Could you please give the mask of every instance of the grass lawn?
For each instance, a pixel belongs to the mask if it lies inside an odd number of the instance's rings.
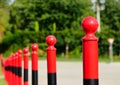
[[[6,81],[5,80],[0,78],[0,85],[7,85]]]
[[[1,68],[0,66],[0,85],[7,85],[6,81],[4,80],[3,75]]]
[[[73,62],[77,62],[82,61],[82,57],[72,57],[68,58],[62,57],[57,57],[57,61],[62,61]],[[107,56],[102,57],[104,56],[100,57],[102,56],[99,57],[99,62],[110,62],[111,61],[109,57]],[[114,62],[120,62],[120,56],[114,56],[113,61]]]

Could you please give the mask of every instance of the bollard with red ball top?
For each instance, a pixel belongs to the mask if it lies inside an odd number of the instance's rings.
[[[5,78],[7,81],[8,85],[13,85],[13,81],[12,83],[13,79],[12,78],[13,72],[12,71],[13,67],[12,69],[12,62],[11,64],[12,60],[12,57],[10,56],[6,59],[5,64]],[[8,75],[9,75],[9,76],[8,77]]]
[[[47,45],[48,43],[47,54],[47,64],[48,78],[48,85],[57,85],[56,78],[56,48],[54,46],[56,42],[56,40],[55,36],[51,35],[49,35],[46,39]]]
[[[19,55],[17,51],[15,54],[14,52],[14,57],[13,62],[14,60],[14,65],[10,67],[12,67],[12,69],[14,69],[13,73],[15,76],[15,83],[16,81],[15,85],[19,85],[19,81],[18,83],[19,79],[19,68],[20,68],[19,64],[20,60],[19,62]]]
[[[13,62],[12,64],[13,59],[12,61],[12,56],[7,57],[9,58],[9,68],[8,66],[10,74],[9,75],[10,81],[9,85],[13,85],[13,76],[12,78],[13,74],[13,71],[12,73],[13,67],[12,69]]]
[[[5,65],[5,78],[8,84],[9,85],[10,85],[10,80],[11,78],[7,75],[10,75],[10,71],[8,70],[10,70],[9,66],[10,68],[10,59],[9,56],[6,60]],[[8,68],[7,69],[7,67],[8,67]]]
[[[15,61],[15,54],[13,54],[12,57],[12,71],[13,73],[12,78],[14,82],[13,81],[13,85],[17,84],[16,83],[15,78],[16,78],[15,69],[16,62]]]
[[[24,85],[28,85],[28,64],[29,54],[28,56],[29,49],[28,48],[24,48]]]
[[[83,77],[84,77],[83,81],[83,85],[96,85],[100,84],[98,82],[98,39],[94,34],[98,27],[98,23],[96,19],[93,17],[89,16],[85,18],[82,20],[82,27],[86,35],[84,36],[82,40],[83,48]]]
[[[18,69],[17,67],[18,71],[18,85],[22,85],[22,50],[18,50]]]
[[[32,85],[38,85],[38,45],[36,44],[32,44]]]
[[[12,65],[12,62],[11,64],[12,60],[12,56],[9,56],[10,62],[9,67],[10,67],[9,71],[10,69],[10,76],[9,74],[10,81],[9,85],[13,85],[12,74],[13,76],[12,71],[12,67],[11,69]]]
[[[9,65],[8,61],[9,62],[8,58],[5,62],[5,79],[7,81],[8,85],[9,85],[9,75],[8,77],[9,73],[8,75],[9,72],[7,68],[6,67],[10,66]]]
[[[19,63],[18,56],[18,52],[16,52],[15,55],[15,68],[14,66],[15,70],[16,75],[15,73],[16,76],[15,77],[16,85],[20,85],[19,84],[18,80],[19,81],[18,79],[19,69],[18,70],[19,66],[19,65],[18,61]]]

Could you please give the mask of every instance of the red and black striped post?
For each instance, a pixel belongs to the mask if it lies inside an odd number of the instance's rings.
[[[15,54],[13,54],[12,57],[12,74],[13,72],[12,76],[13,82],[14,80],[13,85],[17,84],[16,83],[15,79],[16,80],[15,67],[16,62],[15,61]]]
[[[36,44],[32,44],[32,85],[38,85],[38,45]]]
[[[12,74],[12,56],[9,56],[10,62],[9,67],[10,65],[10,71],[9,69],[10,72],[10,76],[9,74],[10,80],[10,81],[9,85],[13,85]]]
[[[18,71],[18,85],[22,85],[22,50],[18,50],[18,69],[17,67]]]
[[[99,84],[98,79],[98,39],[94,34],[98,27],[98,23],[96,19],[93,17],[89,16],[85,18],[84,18],[82,22],[82,27],[84,31],[86,34],[83,38],[82,40],[83,46],[83,75],[84,79],[83,81],[83,85],[97,85]]]
[[[14,85],[15,85],[16,81],[15,80],[15,75],[16,77],[15,72],[15,54],[12,54],[12,68],[11,66],[12,70],[12,80],[15,81],[11,83]]]
[[[18,62],[19,62],[18,57],[18,52],[16,52],[15,55],[15,65],[14,70],[15,68],[15,72],[16,78],[15,76],[16,85],[19,85],[18,78],[19,71],[18,70],[19,67]]]
[[[5,64],[5,80],[7,81],[8,85],[9,85],[9,77],[8,74],[9,76],[8,71],[10,71],[6,68],[9,66],[9,61],[10,60],[6,59]]]
[[[28,64],[29,54],[28,56],[29,49],[28,48],[24,48],[24,85],[28,85]]]
[[[13,85],[12,80],[12,63],[11,65],[12,59],[10,55],[6,60],[5,63],[5,78],[8,84],[9,85]]]
[[[55,36],[51,35],[49,35],[46,39],[47,45],[48,43],[47,54],[47,64],[48,78],[48,85],[57,85],[56,78],[56,48],[54,46],[56,42],[56,40]]]

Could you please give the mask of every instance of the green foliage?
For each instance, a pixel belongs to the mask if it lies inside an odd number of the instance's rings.
[[[39,30],[39,25],[38,21],[35,21],[35,32],[38,32]]]
[[[91,4],[90,0],[40,0],[15,0],[15,1],[9,8],[9,25],[5,24],[6,25],[5,34],[3,41],[0,45],[0,51],[6,54],[6,55],[16,51],[23,48],[24,47],[29,46],[29,48],[32,43],[38,43],[40,47],[40,51],[44,54],[44,50],[45,51],[47,46],[45,42],[45,37],[51,34],[55,35],[57,39],[57,45],[56,43],[57,53],[61,55],[65,53],[65,45],[69,45],[70,56],[71,55],[81,55],[82,49],[82,42],[81,40],[84,35],[84,34],[80,25],[82,19],[87,16],[95,16],[95,14],[91,9]],[[113,43],[114,49],[114,53],[115,55],[119,55],[120,51],[117,49],[120,49],[119,42],[120,44],[120,37],[119,39],[120,33],[120,7],[119,9],[120,1],[116,2],[115,0],[106,0],[105,6],[105,10],[101,12],[101,29],[102,27],[101,33],[97,33],[96,36],[99,37],[99,54],[102,55],[108,55],[108,43],[107,39],[110,38],[114,38],[115,40],[114,45]]]
[[[39,30],[42,31],[42,30],[51,31],[53,30],[53,26],[54,22],[57,28],[56,30],[64,30],[66,28],[71,28],[75,27],[75,25],[84,17],[82,16],[92,14],[94,13],[90,12],[90,8],[89,10],[90,3],[88,3],[88,0],[84,1],[80,0],[48,0],[46,4],[46,0],[40,0],[38,1],[34,0],[34,2],[29,1],[27,2],[26,2],[27,0],[21,2],[17,0],[15,4],[11,7],[10,15],[11,19],[10,22],[11,26],[11,30],[15,30],[19,29],[26,30],[24,29],[32,30],[34,27],[35,26],[30,24],[33,23],[31,22],[38,21],[39,25]],[[85,10],[89,11],[88,13],[83,14]],[[64,21],[64,25],[63,23]],[[17,3],[18,2],[20,3]]]
[[[119,15],[120,17],[120,11],[119,13],[120,9],[120,6],[119,8],[120,4],[120,1],[118,0],[119,1],[113,0],[106,0],[105,6],[105,10],[101,12],[101,19],[103,23],[101,24],[105,27],[104,28],[100,34],[99,35],[99,39],[100,37],[99,42],[100,54],[108,54],[108,43],[107,39],[110,38],[114,38],[115,41],[114,42],[113,47],[114,55],[119,55],[120,53],[119,48],[120,50],[120,45],[119,47],[120,41],[120,37],[119,39],[120,33],[120,19]]]
[[[9,50],[13,52],[17,50],[18,49],[22,48],[27,45],[35,42],[41,44],[41,43],[45,43],[45,37],[49,34],[54,34],[57,38],[57,43],[56,47],[59,48],[58,51],[58,53],[64,52],[66,43],[69,43],[70,45],[70,50],[72,51],[79,44],[81,35],[84,33],[80,33],[77,31],[81,31],[80,23],[84,16],[90,15],[88,14],[94,15],[90,10],[89,8],[90,4],[88,0],[84,1],[80,0],[47,0],[49,1],[43,0],[33,0],[35,1],[24,0],[18,1],[20,0],[17,0],[11,5],[10,10],[10,16],[9,25],[6,30],[4,39],[1,45],[1,46],[5,48],[0,52],[6,52],[6,50]],[[89,11],[86,13],[84,13],[85,10]],[[45,49],[45,46],[43,46],[43,49]],[[79,39],[77,40],[76,40],[78,37]],[[77,44],[75,44],[76,42]]]
[[[120,1],[116,2],[118,1],[112,0],[106,0],[105,9],[102,13],[101,17],[103,18],[101,18],[105,25],[106,23],[107,27],[108,28],[105,28],[111,30],[109,29],[113,30],[118,31],[120,30],[120,16],[119,18],[120,14],[119,10],[120,12],[120,6],[119,8],[120,4]]]
[[[39,42],[43,43],[45,41],[44,36],[45,38],[45,34],[40,32],[35,33],[37,32],[23,31],[25,32],[21,31],[17,31],[17,32],[13,34],[9,34],[9,35],[4,37],[3,43],[1,45],[1,50],[0,48],[1,52],[5,52],[10,51],[12,53],[20,49],[23,49],[25,47],[31,47],[32,42],[33,43],[38,43]]]

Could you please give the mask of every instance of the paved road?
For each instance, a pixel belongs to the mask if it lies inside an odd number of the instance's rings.
[[[83,85],[82,78],[83,80],[82,75],[83,77],[82,72],[82,63],[80,62],[57,62],[57,80],[58,84],[56,85]],[[101,83],[98,85],[120,85],[120,63],[99,63],[99,81],[100,79],[99,83]],[[47,78],[46,61],[39,61],[39,85],[47,85]],[[31,81],[31,78],[30,80],[31,75],[29,73],[30,77],[29,75],[29,81]],[[28,84],[30,85],[30,83]]]

